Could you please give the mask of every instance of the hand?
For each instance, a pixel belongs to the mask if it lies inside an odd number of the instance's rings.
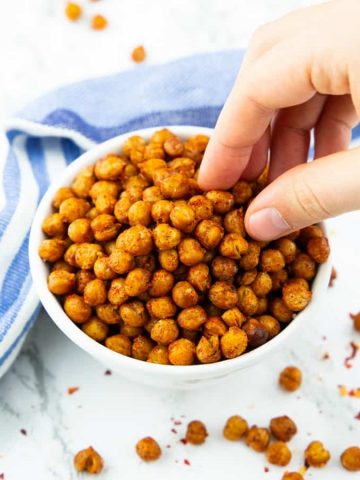
[[[248,233],[258,240],[270,240],[329,217],[360,208],[360,147],[346,152],[351,138],[351,131],[357,122],[360,111],[360,4],[359,0],[338,0],[297,11],[260,28],[254,36],[234,86],[219,117],[214,134],[208,146],[200,169],[199,184],[203,189],[230,188],[240,176],[244,179],[253,180],[261,173],[270,155],[269,185],[256,197],[247,210],[245,222]],[[310,131],[314,129],[316,161],[306,163],[310,144]]]

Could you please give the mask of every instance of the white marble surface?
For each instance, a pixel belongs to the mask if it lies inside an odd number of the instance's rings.
[[[330,222],[332,248],[339,277],[325,299],[321,317],[311,319],[298,337],[269,361],[228,378],[217,386],[188,392],[162,391],[129,383],[116,375],[106,376],[104,368],[81,351],[62,335],[46,316],[42,315],[31,332],[18,359],[0,383],[0,472],[6,480],[34,479],[39,480],[68,480],[78,478],[72,468],[72,457],[76,451],[91,444],[103,455],[106,465],[102,478],[108,480],[130,480],[167,478],[196,480],[221,478],[255,480],[281,478],[282,470],[271,466],[268,473],[263,472],[266,464],[263,456],[250,451],[242,444],[225,442],[221,437],[223,422],[230,414],[239,413],[251,422],[266,425],[272,416],[287,414],[294,418],[300,433],[290,442],[294,456],[290,467],[297,470],[302,464],[302,450],[313,439],[322,439],[334,455],[331,464],[322,471],[309,471],[305,477],[312,480],[357,478],[358,474],[345,473],[339,465],[338,456],[345,447],[360,442],[360,421],[354,418],[360,410],[360,399],[339,396],[337,386],[360,387],[360,355],[355,361],[352,369],[345,369],[344,360],[349,353],[349,341],[360,342],[360,335],[354,332],[347,313],[360,310],[359,282],[360,262],[358,240],[360,232],[360,213],[355,213]],[[95,3],[86,2],[87,11],[105,11],[112,24],[106,32],[91,32],[85,24],[69,25],[62,15],[63,3],[57,0],[13,0],[1,6],[0,25],[0,56],[2,63],[0,82],[0,122],[37,95],[58,85],[90,76],[100,75],[131,67],[128,57],[133,44],[144,43],[149,52],[149,62],[154,63],[201,51],[244,46],[256,26],[294,7],[312,3],[308,1],[242,0],[154,0],[106,0]],[[182,421],[198,418],[205,420],[211,435],[204,447],[183,446],[179,441],[185,425],[176,426],[178,434],[171,433],[171,416]],[[142,464],[133,452],[134,443],[143,435],[154,435],[163,447],[164,454],[160,461],[151,465]],[[286,394],[277,387],[278,372],[287,364],[297,364],[304,372],[304,385],[296,394]],[[66,390],[77,385],[80,390],[69,396]],[[329,353],[330,360],[321,360],[325,351]],[[2,139],[0,154],[5,152],[5,144]],[[190,460],[191,466],[184,465],[184,458]]]

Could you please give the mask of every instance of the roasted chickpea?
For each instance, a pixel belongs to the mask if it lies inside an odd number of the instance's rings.
[[[189,195],[190,186],[188,177],[181,173],[174,171],[169,170],[167,176],[160,181],[159,185],[161,193],[165,199],[180,199],[185,198]]]
[[[140,145],[140,144],[133,147],[130,152],[130,160],[134,165],[138,165],[142,163],[145,159],[145,155],[146,145]]]
[[[129,297],[129,296],[126,292],[125,284],[125,280],[121,278],[117,278],[113,280],[112,281],[110,287],[108,291],[108,299],[112,305],[121,305],[127,301]]]
[[[154,273],[151,281],[151,285],[149,289],[149,295],[156,297],[161,297],[167,295],[173,287],[174,283],[174,279],[173,275],[169,272],[163,269],[164,270],[159,270]]]
[[[187,441],[192,444],[195,445],[199,445],[204,443],[208,434],[207,430],[203,422],[196,420],[194,420],[189,423],[187,427],[186,435],[185,436]]]
[[[285,260],[283,254],[278,250],[273,249],[269,249],[262,252],[261,255],[260,264],[264,272],[275,272],[280,270],[285,267]]]
[[[295,242],[287,238],[282,238],[278,240],[277,240],[275,244],[277,249],[281,252],[285,260],[286,264],[290,263],[295,259],[297,252],[297,248]]]
[[[240,416],[234,415],[229,418],[226,423],[223,430],[223,436],[228,440],[232,441],[236,441],[240,440],[243,436],[247,434],[248,430],[248,425],[247,421]]]
[[[312,258],[306,254],[300,253],[291,264],[292,270],[294,277],[298,278],[302,278],[308,280],[312,280],[316,273],[316,264]]]
[[[238,301],[238,297],[237,292],[234,286],[227,282],[223,281],[218,281],[213,284],[210,288],[208,296],[210,300],[216,307],[226,310],[235,307]]]
[[[92,229],[90,225],[90,220],[86,218],[79,218],[70,223],[68,230],[68,235],[71,240],[75,243],[81,243],[90,242],[94,239],[94,235]]]
[[[169,200],[160,200],[153,203],[151,209],[151,214],[154,221],[161,224],[168,223],[170,220],[170,214],[174,206],[173,202]]]
[[[63,216],[58,213],[54,213],[45,218],[42,224],[42,229],[45,234],[50,237],[61,237],[65,234],[66,230],[65,222]]]
[[[259,272],[251,286],[251,287],[256,295],[256,296],[260,297],[264,297],[269,294],[269,293],[272,289],[272,280],[269,274],[265,272]]]
[[[215,278],[219,280],[231,280],[236,274],[238,270],[238,267],[235,260],[226,257],[220,256],[216,256],[213,261],[211,265],[212,273]]]
[[[91,474],[97,474],[101,472],[103,468],[103,460],[101,456],[92,448],[94,447],[89,447],[80,451],[75,455],[74,460],[74,465],[75,469],[79,472],[85,471]]]
[[[76,279],[76,289],[79,294],[83,295],[85,288],[88,283],[96,278],[95,274],[92,271],[88,270],[78,270],[75,275]]]
[[[132,206],[132,202],[129,196],[122,196],[116,203],[114,206],[114,215],[117,220],[122,223],[129,223],[128,213],[131,206]]]
[[[212,202],[215,214],[225,214],[231,210],[234,204],[234,197],[231,193],[223,191],[213,190],[206,193],[206,198]]]
[[[81,328],[84,333],[96,341],[100,342],[104,341],[108,334],[109,329],[107,325],[101,321],[96,317],[91,317],[90,319],[81,325]]]
[[[211,337],[202,336],[196,347],[196,355],[199,362],[205,364],[217,362],[221,359],[221,354],[219,338],[218,336],[209,336]]]
[[[140,200],[131,205],[128,211],[129,224],[133,226],[139,224],[145,226],[150,225],[151,221],[151,203]]]
[[[189,340],[185,338],[180,339],[176,340],[170,344],[168,348],[169,362],[174,365],[189,365],[193,364],[195,355],[195,345]]]
[[[100,214],[113,214],[115,206],[117,202],[117,198],[113,196],[108,194],[99,194],[94,200],[94,204],[97,210]]]
[[[320,263],[324,263],[328,259],[330,252],[328,241],[325,237],[320,237],[316,238],[310,238],[308,242],[306,248],[309,255],[315,262]]]
[[[304,228],[298,233],[299,240],[306,243],[310,238],[320,238],[324,236],[324,234],[321,228],[317,225],[311,225],[309,226]]]
[[[204,248],[201,245],[197,240],[190,238],[184,238],[180,243],[178,249],[180,261],[187,266],[193,266],[198,264],[202,262],[204,258],[205,252]]]
[[[64,220],[70,223],[79,218],[83,218],[90,209],[90,204],[86,200],[79,198],[71,197],[66,199],[61,203],[59,208],[59,212]]]
[[[55,209],[59,209],[60,206],[62,202],[70,198],[75,197],[75,193],[74,192],[71,188],[65,187],[60,187],[62,188],[58,189],[52,201],[52,205]]]
[[[113,215],[105,214],[100,214],[94,218],[91,222],[91,228],[94,234],[95,239],[100,242],[107,242],[113,240],[118,234],[121,226]]]
[[[75,281],[75,274],[69,272],[65,270],[56,270],[51,272],[48,278],[48,287],[51,292],[56,295],[65,295],[69,293],[74,290],[76,282]]]
[[[298,368],[293,366],[289,366],[284,369],[280,374],[279,379],[279,383],[281,387],[288,391],[292,392],[297,390],[301,386],[302,380],[302,373]]]
[[[120,322],[120,317],[117,305],[106,303],[107,304],[100,305],[96,307],[96,313],[99,319],[103,322],[110,325],[119,324]]]
[[[95,183],[96,179],[94,175],[94,166],[89,166],[81,170],[79,174],[75,178],[71,186],[73,191],[77,197],[83,198],[87,198],[90,194],[90,190],[94,183]]]
[[[349,471],[360,471],[360,448],[356,446],[353,446],[348,448],[342,453],[341,458],[341,462],[343,467]]]
[[[151,272],[154,272],[156,268],[156,260],[154,256],[155,255],[144,255],[142,256],[136,256],[135,259],[135,263],[136,267],[141,268],[143,268]]]
[[[228,327],[233,326],[241,327],[246,320],[246,318],[244,314],[236,307],[234,307],[224,312],[221,317],[225,323]]]
[[[282,478],[282,480],[304,480],[304,478],[300,473],[296,472],[285,472]]]
[[[159,319],[154,325],[151,330],[151,338],[158,343],[162,345],[168,345],[173,342],[178,338],[179,334],[179,329],[176,321],[172,319]]]
[[[166,365],[169,364],[168,350],[166,346],[162,345],[156,345],[150,352],[147,361],[151,363],[160,364]]]
[[[177,157],[181,156],[184,150],[184,147],[182,141],[176,136],[171,136],[164,141],[163,147],[167,155],[171,157]]]
[[[255,426],[252,426],[249,430],[246,437],[246,443],[249,447],[258,452],[264,452],[267,448],[270,442],[270,433],[268,429]]]
[[[51,272],[57,271],[58,270],[62,270],[66,271],[70,273],[74,273],[75,272],[75,268],[63,260],[59,260],[52,265]]]
[[[200,332],[198,331],[193,330],[181,329],[181,334],[180,332],[181,337],[189,340],[195,345],[198,343],[200,335]]]
[[[144,306],[142,302],[138,301],[134,301],[126,303],[121,305],[119,310],[121,318],[125,324],[134,327],[142,327],[147,323],[148,319],[147,313]]]
[[[279,441],[275,441],[268,446],[266,453],[267,459],[269,463],[274,465],[281,466],[285,466],[289,464],[291,460],[292,456],[291,452],[285,442]]]
[[[177,318],[178,324],[183,328],[189,330],[197,330],[207,321],[207,316],[205,310],[200,306],[193,306],[195,307],[184,308],[179,314]]]
[[[136,451],[138,455],[142,460],[147,461],[154,461],[158,460],[161,455],[161,449],[157,442],[151,437],[145,437],[137,442],[136,447]]]
[[[308,446],[305,452],[305,461],[307,465],[313,467],[317,468],[321,468],[325,467],[329,460],[330,460],[331,456],[329,451],[325,449],[324,445],[319,441],[312,441]]]
[[[119,187],[118,183],[112,181],[108,181],[102,180],[104,181],[98,181],[94,183],[90,190],[89,194],[93,201],[100,195],[108,195],[108,196],[116,198],[118,196],[119,192]]]
[[[120,326],[120,333],[132,339],[141,335],[144,333],[144,329],[141,327],[135,327],[125,324],[121,325]]]
[[[125,282],[125,292],[130,296],[135,296],[139,295],[147,290],[150,286],[151,274],[148,270],[140,268],[135,268],[128,273]]]
[[[78,324],[85,323],[91,316],[92,310],[90,306],[85,303],[84,298],[76,294],[71,294],[66,297],[64,304],[64,309],[69,318],[75,323],[80,323]]]
[[[255,269],[252,270],[246,271],[244,273],[240,274],[236,277],[236,284],[240,286],[251,286],[251,285],[255,280],[259,272]]]
[[[143,192],[143,200],[151,203],[152,204],[160,200],[161,200],[165,199],[161,192],[160,187],[156,186],[146,188]]]
[[[216,222],[212,220],[202,220],[197,226],[195,232],[195,236],[204,247],[208,250],[214,249],[219,244],[223,237],[224,231],[223,227]]]
[[[152,317],[163,319],[169,318],[173,318],[176,314],[177,309],[176,306],[170,297],[164,296],[166,297],[161,297],[150,299],[146,304],[147,309],[149,313]]]
[[[238,306],[242,312],[248,315],[252,315],[256,313],[258,305],[258,299],[251,287],[242,286],[237,290],[238,298]]]
[[[115,278],[116,276],[116,272],[115,272],[110,268],[109,263],[109,257],[100,257],[95,261],[94,268],[94,272],[97,278],[101,279],[102,280],[111,280]]]
[[[260,246],[253,242],[248,242],[248,248],[246,253],[242,255],[239,261],[239,264],[242,269],[246,271],[252,270],[256,268],[259,263],[260,257],[260,250],[261,252]]]
[[[226,232],[231,233],[235,233],[240,235],[244,237],[246,233],[245,229],[244,220],[244,213],[242,208],[234,210],[227,213],[224,218],[224,225]]]
[[[234,199],[236,205],[244,205],[252,196],[253,192],[250,184],[244,181],[240,181],[236,183],[232,189],[232,192]]]
[[[269,333],[261,323],[257,319],[251,318],[245,322],[242,326],[242,328],[245,332],[248,338],[248,342],[251,347],[255,348],[260,346],[267,342],[269,338]]]
[[[132,255],[147,255],[151,253],[153,246],[152,235],[150,230],[146,227],[142,225],[138,225],[131,227],[120,235],[119,235],[116,246],[123,249]],[[122,237],[123,242],[120,242],[120,237]]]
[[[169,249],[169,250],[160,251],[158,257],[161,267],[170,272],[173,272],[177,270],[179,263],[179,259],[177,250],[173,249]]]
[[[99,257],[103,255],[101,246],[99,244],[89,243],[84,242],[78,245],[75,252],[75,257],[76,265],[80,268],[85,270],[89,270],[93,269],[95,262]]]
[[[247,347],[248,341],[246,333],[238,327],[232,326],[228,330],[221,338],[221,349],[224,357],[228,358],[234,358],[239,356],[244,353]]]
[[[176,201],[171,211],[170,215],[170,219],[173,226],[183,232],[188,233],[192,232],[195,227],[196,223],[195,217],[195,213],[191,207],[182,201]]]
[[[154,344],[149,338],[142,335],[140,335],[133,339],[131,354],[133,358],[144,361],[148,361],[147,360],[149,356],[150,352],[154,346]]]
[[[206,292],[209,288],[211,284],[211,280],[209,268],[205,263],[200,263],[193,266],[188,270],[187,275],[187,281],[195,288],[202,293]]]
[[[292,279],[292,281],[287,282],[282,289],[283,300],[286,305],[290,310],[294,312],[298,312],[302,310],[307,306],[311,299],[312,294],[300,281],[303,279]]]
[[[274,337],[280,332],[281,328],[280,324],[278,320],[272,316],[268,315],[262,315],[258,317],[258,320],[263,327],[265,328],[268,333],[269,339],[273,338]]]
[[[280,271],[274,272],[269,273],[272,283],[272,291],[276,291],[280,290],[287,281],[288,279],[288,273],[286,269],[281,269]]]
[[[194,288],[189,282],[185,281],[181,281],[176,283],[172,291],[172,297],[176,305],[182,308],[187,308],[195,306],[198,302],[198,294]]]
[[[126,356],[131,356],[131,351],[132,343],[130,339],[126,336],[122,334],[117,334],[106,338],[105,342],[105,346],[111,350]]]
[[[140,146],[144,146],[146,145],[146,141],[143,137],[136,135],[132,136],[131,136],[124,142],[123,149],[123,153],[128,157],[129,157],[132,149],[140,145]]]
[[[65,241],[57,238],[51,239],[46,239],[41,242],[39,249],[39,254],[42,260],[53,263],[61,259],[65,251],[66,245]]]
[[[225,334],[227,330],[227,328],[226,324],[222,321],[220,317],[216,316],[210,316],[206,322],[205,322],[203,330],[206,337],[210,337],[214,335],[219,336],[221,336]]]
[[[147,179],[152,181],[154,177],[153,176],[156,171],[157,170],[161,168],[166,168],[167,166],[165,160],[158,158],[151,158],[139,164],[138,167],[139,168],[141,172]]]
[[[102,159],[96,162],[94,170],[96,177],[100,180],[108,180],[112,181],[120,179],[126,165],[126,162],[122,158],[117,156],[113,154],[109,154],[109,155]]]
[[[108,264],[111,269],[118,274],[121,275],[126,273],[133,269],[135,264],[134,257],[130,254],[117,248],[109,255],[108,260]]]
[[[270,430],[273,436],[278,440],[283,442],[287,442],[291,440],[293,436],[297,433],[297,428],[295,423],[287,416],[282,416],[271,419],[270,426]]]
[[[105,303],[107,298],[107,293],[105,284],[103,280],[95,279],[89,282],[88,282],[84,289],[84,301],[91,306],[95,306],[100,305]]]
[[[257,316],[265,314],[268,311],[269,307],[269,303],[267,298],[258,298],[258,306],[256,311],[255,314]]]
[[[171,249],[175,247],[180,243],[181,239],[181,234],[179,230],[167,224],[158,224],[153,231],[154,240],[156,247],[160,250],[167,250]]]
[[[271,313],[279,322],[286,323],[290,322],[293,318],[294,314],[292,312],[281,298],[274,298],[270,303],[270,311]]]
[[[187,157],[192,158],[195,162],[200,163],[202,159],[205,149],[209,140],[208,136],[202,135],[197,135],[192,137],[185,141],[184,146],[184,153]]]
[[[212,202],[203,195],[195,195],[189,199],[188,204],[191,207],[195,214],[195,219],[198,221],[209,219],[211,219],[213,215],[213,211],[214,211]]]

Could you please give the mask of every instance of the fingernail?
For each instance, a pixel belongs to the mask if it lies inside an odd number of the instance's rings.
[[[285,220],[277,209],[273,208],[267,208],[260,210],[251,215],[248,221],[249,234],[258,239],[265,240],[265,241],[275,239],[288,233],[292,230],[289,225]]]

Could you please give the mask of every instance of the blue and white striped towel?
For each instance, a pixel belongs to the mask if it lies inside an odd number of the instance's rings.
[[[242,52],[228,52],[191,57],[165,65],[151,67],[141,66],[131,71],[108,77],[81,82],[50,93],[36,101],[7,123],[7,131],[10,147],[4,169],[0,194],[5,200],[0,216],[0,376],[5,372],[15,358],[27,334],[39,311],[39,302],[33,287],[29,271],[27,250],[30,226],[38,203],[52,180],[71,162],[87,149],[116,135],[145,127],[178,124],[213,126],[226,96],[230,89],[242,59]]]

